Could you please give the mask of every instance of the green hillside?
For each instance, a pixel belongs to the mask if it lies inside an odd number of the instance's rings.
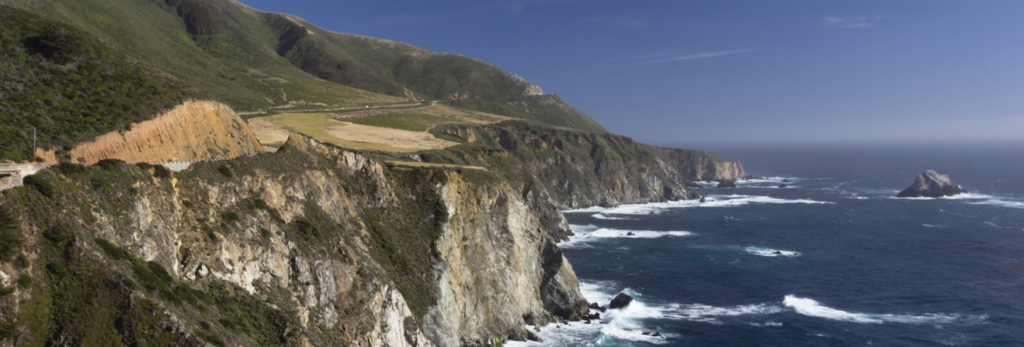
[[[109,47],[79,29],[23,11],[0,5],[0,160],[24,161],[32,159],[32,129],[36,128],[39,146],[48,148],[72,145],[110,131],[128,127],[130,123],[144,120],[175,106],[195,93],[182,82],[155,69],[144,63],[132,60],[120,50]]]
[[[195,87],[203,96],[223,101],[242,112],[285,106],[317,107],[344,106],[372,103],[396,103],[411,97],[449,102],[453,106],[527,119],[555,126],[602,132],[600,125],[556,96],[525,95],[530,84],[486,62],[457,55],[433,53],[413,46],[393,41],[329,32],[293,16],[257,11],[231,0],[8,0],[8,4],[75,25],[120,48]]]

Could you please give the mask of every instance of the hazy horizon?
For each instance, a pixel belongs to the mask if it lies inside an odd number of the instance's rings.
[[[441,2],[407,1],[338,3],[321,0],[241,0],[260,10],[291,13],[329,30],[397,40],[434,51],[454,53],[481,59],[520,76],[562,97],[613,132],[647,143],[720,143],[945,142],[1024,141],[1024,37],[1024,1],[959,2],[955,1],[764,1],[636,2],[553,0],[498,2],[449,1]]]

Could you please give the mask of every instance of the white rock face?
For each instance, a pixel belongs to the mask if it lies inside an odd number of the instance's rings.
[[[391,209],[407,191],[387,168],[367,157],[296,136],[278,156],[298,150],[309,155],[308,160],[280,170],[255,165],[237,169],[234,178],[205,179],[185,174],[163,184],[138,183],[138,196],[121,217],[97,212],[94,234],[146,259],[163,265],[174,278],[200,290],[215,283],[230,282],[240,294],[250,295],[292,314],[303,342],[312,345],[399,346],[455,346],[529,337],[525,324],[544,324],[556,319],[576,318],[587,310],[574,273],[531,207],[513,187],[501,180],[479,182],[455,171],[435,171],[442,183],[426,188],[442,201],[448,217],[435,244],[433,271],[423,276],[436,287],[436,303],[424,317],[416,317],[397,286],[374,254],[362,209],[370,208]],[[295,223],[300,222],[331,226],[332,234],[302,236]],[[168,314],[186,318],[191,314],[168,304]],[[257,200],[266,207],[254,207]],[[238,214],[228,219],[227,212]]]
[[[526,96],[533,96],[544,95],[544,91],[538,86],[534,84],[530,83],[520,76],[511,73],[505,72],[503,76],[508,79],[514,81],[517,86],[525,88],[521,95]]]

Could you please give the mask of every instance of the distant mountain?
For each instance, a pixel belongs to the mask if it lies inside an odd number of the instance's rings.
[[[540,88],[515,75],[482,61],[458,55],[435,53],[400,42],[327,31],[291,15],[262,12],[230,0],[11,0],[5,3],[76,26],[195,87],[203,95],[226,103],[240,111],[263,109],[287,104],[352,105],[427,99],[449,103],[453,106],[525,119],[547,125],[596,132],[606,132],[596,122],[555,95],[543,95]]]

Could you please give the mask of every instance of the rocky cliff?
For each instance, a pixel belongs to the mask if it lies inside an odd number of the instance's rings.
[[[255,136],[240,117],[229,107],[221,103],[210,101],[187,101],[169,111],[147,121],[131,124],[130,130],[110,132],[99,136],[93,140],[76,146],[68,151],[36,151],[49,165],[58,162],[58,156],[64,156],[74,162],[92,165],[103,159],[118,159],[129,163],[148,162],[191,161],[232,158],[244,155],[253,155],[263,151]]]
[[[539,194],[559,208],[572,208],[695,198],[696,194],[685,187],[686,181],[735,179],[746,176],[740,163],[727,161],[709,152],[678,149],[666,149],[640,144],[627,137],[604,133],[592,133],[548,128],[513,122],[487,126],[452,125],[435,128],[434,133],[440,137],[459,142],[463,145],[423,155],[425,161],[493,167],[512,181],[520,184],[524,195]]]
[[[94,166],[65,164],[40,172],[32,185],[4,191],[0,201],[13,222],[0,226],[5,254],[0,271],[0,345],[276,345],[449,346],[482,344],[495,340],[530,338],[525,324],[577,318],[586,310],[571,267],[544,228],[546,223],[517,189],[493,173],[444,169],[391,167],[364,156],[294,135],[279,152],[197,164],[189,171],[172,174],[145,164],[131,165],[108,160]]]

